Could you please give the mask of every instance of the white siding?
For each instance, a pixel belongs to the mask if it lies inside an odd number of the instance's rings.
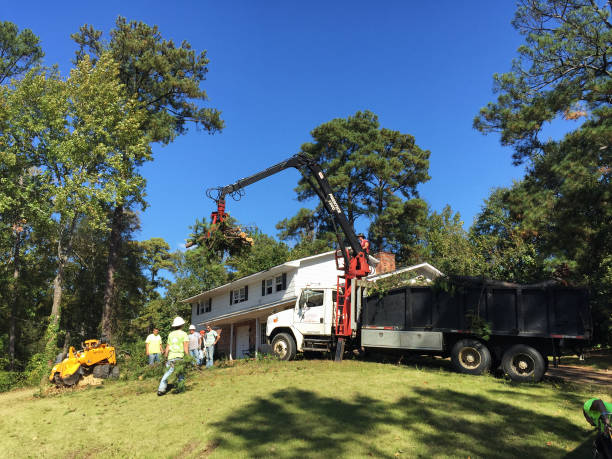
[[[212,320],[220,316],[235,312],[244,311],[267,304],[278,302],[286,298],[291,298],[295,296],[295,284],[296,270],[294,267],[291,271],[287,271],[286,289],[263,296],[261,290],[261,279],[248,284],[248,300],[243,302],[229,304],[230,290],[225,291],[212,297],[212,305],[211,312],[205,313],[197,314],[197,302],[192,304],[192,323],[200,323],[208,320]],[[236,283],[236,289],[240,288],[245,286]],[[208,299],[200,300],[204,305]],[[270,277],[281,276],[282,272]],[[275,284],[273,286],[275,291]]]
[[[297,277],[295,283],[295,288],[299,290],[307,285],[320,286],[335,286],[339,272],[336,268],[335,261],[332,253],[329,260],[305,260],[301,265],[297,273]]]
[[[275,270],[273,274],[267,276],[265,272],[258,273],[257,279],[248,283],[248,301],[233,304],[229,304],[230,289],[224,289],[218,293],[212,293],[212,305],[211,312],[197,314],[197,301],[192,304],[192,324],[201,323],[228,314],[248,310],[295,297],[297,291],[307,285],[320,286],[335,286],[338,273],[333,252],[326,256],[300,260],[299,267],[284,266],[282,271]],[[273,293],[262,296],[261,281],[267,279],[282,275],[283,271],[287,275],[286,290],[276,292],[274,281],[273,283]],[[246,285],[239,280],[228,287],[232,289],[238,289]],[[209,296],[205,296],[199,300],[203,305],[207,303]]]

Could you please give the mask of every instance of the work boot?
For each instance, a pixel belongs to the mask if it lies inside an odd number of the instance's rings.
[[[165,395],[166,392],[158,391],[157,394],[158,396],[162,396]]]

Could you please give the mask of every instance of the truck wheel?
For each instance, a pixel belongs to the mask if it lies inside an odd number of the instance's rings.
[[[110,370],[110,365],[106,364],[102,365],[96,365],[93,369],[93,375],[95,378],[99,378],[104,379],[108,378]]]
[[[490,370],[492,362],[492,358],[489,349],[480,341],[473,339],[461,339],[453,347],[451,353],[451,361],[455,369],[461,373],[479,375]]]
[[[281,360],[289,361],[295,358],[296,352],[296,345],[293,337],[286,333],[279,333],[273,338],[272,343],[272,353],[276,356]]]
[[[540,352],[529,346],[520,344],[510,347],[504,354],[502,360],[502,367],[505,373],[509,376],[511,380],[519,382],[529,382],[527,381],[539,382],[542,378],[545,371],[545,362]]]

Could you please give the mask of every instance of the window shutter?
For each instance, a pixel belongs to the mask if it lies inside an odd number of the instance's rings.
[[[229,304],[231,305],[233,301],[233,291],[230,291]]]
[[[265,288],[266,288],[265,284],[265,280],[262,280],[261,287],[261,295],[264,296],[265,296]]]
[[[286,290],[287,286],[287,275],[288,274],[284,273],[282,275],[282,289],[285,290]]]
[[[245,301],[248,301],[248,286],[249,285],[245,286]]]

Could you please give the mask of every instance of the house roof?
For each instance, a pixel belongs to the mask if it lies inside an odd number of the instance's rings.
[[[249,319],[254,318],[262,314],[262,312],[269,312],[274,310],[275,308],[284,307],[295,304],[297,297],[293,296],[273,303],[258,306],[242,310],[232,312],[206,320],[197,323],[197,326],[202,326],[206,324],[210,324],[215,326],[233,322],[231,320],[239,317],[242,319]]]
[[[209,296],[212,294],[219,294],[229,290],[238,288],[264,278],[285,272],[290,268],[298,268],[305,262],[322,258],[333,257],[334,251],[330,251],[296,260],[289,261],[260,272],[243,277],[215,288],[211,289],[189,298],[182,300],[184,302],[191,303]]]
[[[411,271],[415,271],[424,276],[428,275],[432,278],[436,278],[444,275],[443,273],[433,266],[428,263],[423,263],[411,266],[403,268],[387,273],[367,277],[367,281],[375,281],[391,276]]]

